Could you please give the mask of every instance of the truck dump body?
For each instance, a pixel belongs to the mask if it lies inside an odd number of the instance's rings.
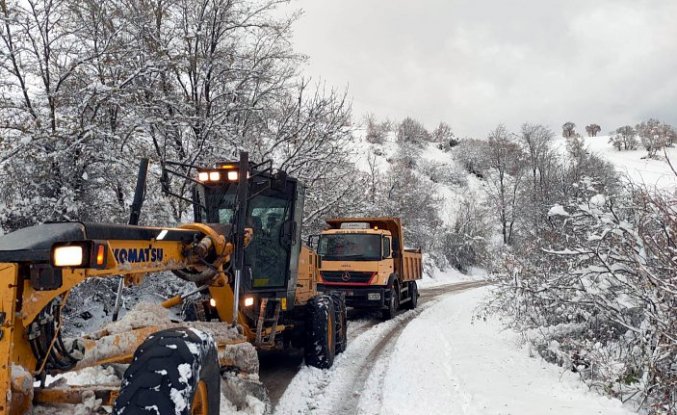
[[[329,226],[320,236],[318,250],[321,260],[318,288],[322,290],[334,289],[344,291],[348,305],[353,307],[384,308],[392,308],[391,299],[395,295],[397,305],[407,303],[416,304],[412,299],[417,295],[416,280],[422,279],[422,255],[420,249],[404,249],[402,225],[399,218],[385,217],[369,217],[367,218],[339,218],[326,220]]]
[[[403,253],[403,262],[401,274],[402,278],[400,279],[403,281],[409,281],[418,280],[422,278],[422,254],[420,249],[416,250],[412,249],[405,249]]]

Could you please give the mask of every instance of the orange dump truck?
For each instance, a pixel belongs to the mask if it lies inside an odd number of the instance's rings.
[[[320,258],[320,274],[318,278],[318,291],[341,291],[345,293],[347,305],[356,308],[370,308],[382,310],[384,318],[392,318],[400,307],[411,309],[417,307],[418,291],[416,281],[422,278],[422,255],[420,249],[404,249],[402,226],[400,218],[384,217],[370,218],[339,218],[327,220],[328,228],[319,235],[318,246],[318,254]]]

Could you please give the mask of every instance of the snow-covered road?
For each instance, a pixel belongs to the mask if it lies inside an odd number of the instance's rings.
[[[589,391],[571,372],[530,356],[525,348],[521,348],[518,334],[503,330],[497,321],[472,321],[473,310],[486,294],[486,289],[473,289],[468,291],[433,295],[416,310],[403,313],[393,320],[368,326],[365,322],[357,324],[355,336],[345,353],[338,357],[333,368],[326,370],[304,367],[299,370],[277,404],[275,414],[493,414],[546,414],[617,415],[634,413],[617,402]]]

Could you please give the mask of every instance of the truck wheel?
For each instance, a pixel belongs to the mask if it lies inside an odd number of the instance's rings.
[[[418,297],[419,296],[416,281],[413,281],[409,282],[409,291],[411,299],[409,302],[407,302],[405,307],[410,310],[412,310],[416,308],[417,307]]]
[[[336,344],[335,349],[337,354],[341,353],[346,350],[348,342],[347,333],[347,310],[345,302],[345,298],[343,294],[332,294],[335,310],[336,332]]]
[[[161,414],[194,415],[218,415],[220,403],[220,370],[215,346],[210,337],[189,329],[168,329],[153,334],[136,350],[133,361],[125,372],[120,390],[120,394],[115,403],[114,414],[120,415]]]
[[[390,292],[388,304],[386,305],[386,309],[382,311],[382,316],[384,320],[388,320],[394,318],[396,315],[400,305],[399,302],[400,293],[399,292],[399,288],[397,282],[394,282],[390,285],[389,294]]]
[[[336,346],[336,325],[334,304],[331,297],[326,295],[318,295],[310,300],[308,304],[308,312],[306,326],[306,343],[304,349],[305,360],[308,365],[323,369],[331,367],[335,356]]]

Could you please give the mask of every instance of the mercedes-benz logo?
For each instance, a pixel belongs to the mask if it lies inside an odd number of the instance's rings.
[[[341,277],[342,281],[346,282],[350,280],[351,278],[350,274],[347,271],[343,273]]]

